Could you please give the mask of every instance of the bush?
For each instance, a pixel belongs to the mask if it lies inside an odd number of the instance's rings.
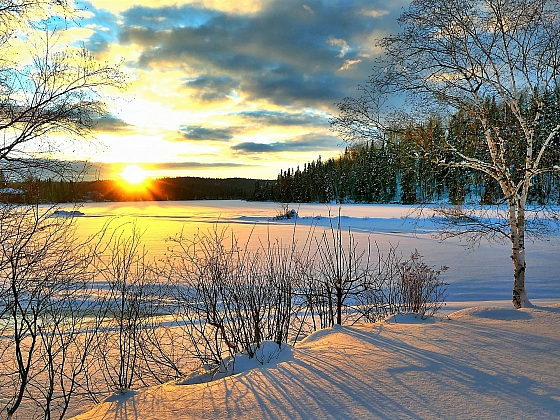
[[[432,316],[444,305],[448,283],[441,281],[440,276],[449,268],[445,266],[435,269],[427,265],[417,250],[412,253],[409,259],[403,261],[403,257],[398,254],[396,248],[392,247],[386,256],[379,255],[377,265],[368,274],[360,292],[356,296],[359,303],[356,308],[368,321],[375,322],[393,314],[411,312],[420,315],[423,319],[427,316]]]
[[[448,283],[439,280],[439,276],[449,268],[444,266],[437,269],[427,266],[419,252],[415,250],[409,259],[402,263],[400,267],[400,280],[398,284],[399,289],[398,292],[400,299],[399,312],[410,312],[418,314],[423,318],[435,314],[441,307],[444,303]]]
[[[181,249],[170,262],[175,283],[177,309],[175,314],[177,323],[183,331],[190,345],[192,356],[199,360],[201,369],[220,371],[224,359],[234,357],[238,353],[244,353],[253,358],[262,341],[274,341],[279,346],[287,341],[291,321],[294,317],[292,312],[294,276],[298,273],[297,255],[294,243],[285,248],[280,241],[262,243],[258,249],[249,251],[248,244],[241,248],[234,236],[226,238],[226,229],[220,231],[215,227],[212,231],[197,234],[192,240],[181,239],[177,241]]]

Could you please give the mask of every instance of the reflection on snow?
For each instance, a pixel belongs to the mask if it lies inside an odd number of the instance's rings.
[[[277,219],[278,204],[270,202],[210,201],[101,203],[86,203],[79,209],[85,215],[76,219],[79,234],[84,238],[97,232],[110,221],[110,230],[135,225],[143,232],[142,242],[151,257],[158,260],[172,251],[173,243],[165,240],[180,235],[189,240],[197,231],[207,231],[219,224],[230,230],[241,245],[249,240],[250,246],[259,247],[259,241],[269,237],[280,240],[287,245],[293,240],[305,241],[311,233],[320,234],[324,229],[337,228],[339,221],[341,229],[352,232],[359,245],[364,248],[371,246],[374,253],[376,245],[383,254],[393,245],[406,257],[417,248],[429,265],[437,266],[446,265],[450,267],[443,279],[450,283],[448,301],[490,300],[509,300],[513,276],[509,245],[489,245],[484,243],[478,248],[468,249],[457,239],[451,239],[441,243],[432,237],[435,228],[427,211],[423,219],[406,218],[413,212],[413,207],[400,205],[372,205],[350,204],[341,205],[311,204],[292,205],[299,217],[291,219]],[[558,256],[560,236],[554,236],[549,242],[527,243],[527,283],[530,299],[542,298],[560,297],[560,260]]]

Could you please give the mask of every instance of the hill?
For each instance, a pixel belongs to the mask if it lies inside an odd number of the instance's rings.
[[[0,202],[8,202],[12,201],[33,203],[38,201],[45,203],[70,203],[84,201],[155,201],[178,200],[214,200],[218,199],[237,200],[247,200],[253,197],[256,183],[263,180],[240,178],[223,178],[176,177],[152,179],[136,186],[117,180],[76,181],[48,179],[44,180],[29,180],[7,183],[5,189],[21,191],[21,194],[0,194]]]
[[[282,419],[401,419],[414,418],[493,419],[497,418],[560,419],[560,305],[520,310],[486,306],[460,310],[442,318],[434,318],[423,321],[409,315],[393,318],[381,323],[348,327],[338,327],[316,332],[281,356],[280,361],[208,383],[189,385],[167,384],[110,399],[74,419],[78,420],[125,419]]]

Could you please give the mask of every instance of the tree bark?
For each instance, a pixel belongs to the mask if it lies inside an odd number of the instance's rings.
[[[509,206],[511,235],[512,251],[511,258],[513,263],[514,275],[513,294],[512,303],[516,309],[524,308],[532,306],[529,300],[525,287],[525,273],[526,269],[525,248],[525,222],[524,207],[518,206],[511,202]]]
[[[513,261],[514,271],[513,300],[512,298],[513,305],[517,309],[524,308],[532,306],[530,302],[526,291],[524,282],[525,280],[525,271],[526,267],[525,256],[525,249],[515,249],[515,246],[512,250],[512,255],[511,257]]]
[[[342,286],[339,284],[336,285],[337,303],[337,308],[336,306],[337,315],[336,324],[341,325],[342,325],[342,307],[343,293]]]

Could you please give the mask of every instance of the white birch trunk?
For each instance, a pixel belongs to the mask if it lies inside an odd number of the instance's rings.
[[[516,309],[531,307],[532,305],[529,300],[525,287],[525,273],[526,269],[525,248],[525,222],[524,207],[514,202],[510,202],[509,207],[509,216],[511,236],[510,237],[512,248],[511,259],[512,259],[514,275],[513,294],[512,302]]]

